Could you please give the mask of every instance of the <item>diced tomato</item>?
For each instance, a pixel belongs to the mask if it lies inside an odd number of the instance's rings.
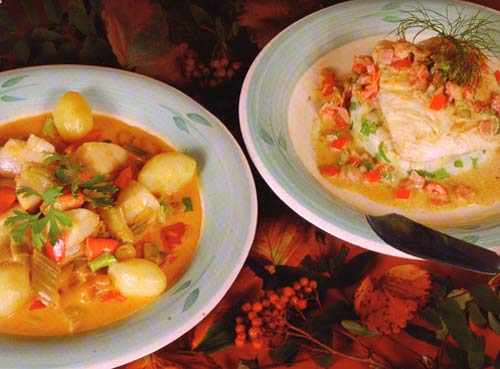
[[[121,302],[123,302],[127,300],[127,297],[123,295],[117,290],[110,290],[105,293],[99,298],[101,302],[106,302],[114,300]]]
[[[364,65],[360,63],[357,63],[352,66],[352,71],[358,73],[366,73],[367,70],[365,65]]]
[[[395,199],[405,200],[409,199],[409,198],[411,194],[411,190],[407,188],[403,187],[398,187],[396,190],[395,195]]]
[[[175,247],[182,243],[182,239],[187,229],[186,224],[182,222],[177,222],[170,225],[165,226],[160,230],[160,235],[162,242],[162,247],[160,247],[161,250],[166,252],[170,251]]]
[[[49,258],[57,263],[59,263],[63,261],[64,260],[66,247],[65,241],[65,237],[59,236],[57,241],[53,246],[52,244],[50,240],[51,239],[48,239],[45,245],[46,254]]]
[[[393,65],[396,69],[401,70],[408,68],[412,65],[412,61],[410,56],[407,56],[406,58],[398,60],[392,63],[392,67]]]
[[[340,151],[341,150],[352,140],[351,138],[347,136],[343,136],[336,139],[331,142],[331,147],[336,150]]]
[[[494,73],[496,80],[500,82],[500,70],[496,70]]]
[[[433,110],[441,110],[445,105],[447,101],[447,99],[446,95],[442,92],[438,92],[433,95],[433,96],[430,103],[430,108]]]
[[[125,187],[129,184],[133,177],[133,173],[132,168],[131,166],[127,166],[127,167],[120,171],[118,175],[115,179],[114,182],[115,186],[121,189]]]
[[[4,186],[0,187],[0,214],[5,212],[10,209],[12,205],[13,205],[17,198],[17,197],[15,193],[15,187],[13,186]]]
[[[361,163],[361,159],[359,157],[353,156],[351,156],[347,159],[346,164],[348,165],[357,166]]]
[[[37,299],[33,301],[29,308],[29,310],[36,310],[43,309],[47,307],[40,299]]]
[[[381,168],[376,168],[374,169],[369,171],[365,173],[364,174],[364,179],[370,183],[375,183],[380,181],[381,179],[381,172],[382,172]]]
[[[329,177],[333,177],[337,175],[341,172],[341,169],[339,167],[332,165],[325,165],[327,166],[322,166],[320,169],[320,173],[325,176]]]
[[[344,120],[338,111],[336,111],[335,116],[335,123],[337,128],[341,130],[347,129],[351,128],[350,127],[349,123]]]
[[[328,75],[324,77],[322,81],[322,85],[323,87],[327,85],[334,85],[334,81],[335,83],[333,76],[329,75]]]

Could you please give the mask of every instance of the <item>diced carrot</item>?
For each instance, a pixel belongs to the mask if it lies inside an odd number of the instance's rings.
[[[332,165],[325,165],[320,168],[320,173],[325,176],[329,177],[333,177],[340,173],[341,169],[339,167]]]
[[[11,186],[4,186],[0,187],[0,214],[5,212],[10,209],[16,200],[15,187]]]
[[[45,248],[46,254],[49,258],[57,263],[59,263],[63,261],[65,257],[66,246],[66,242],[65,237],[61,236],[59,236],[57,241],[53,246],[50,240],[49,238],[45,244]]]
[[[116,240],[107,238],[94,238],[88,237],[85,241],[85,253],[88,259],[89,260],[93,260],[104,252],[108,252],[112,254],[116,248],[120,245],[120,242]]]
[[[398,187],[396,190],[395,195],[395,199],[405,200],[409,199],[411,193],[410,189],[403,187]]]
[[[500,82],[500,70],[496,70],[494,73],[496,80]]]
[[[127,167],[120,171],[118,175],[115,179],[114,182],[115,186],[121,189],[125,187],[129,184],[133,177],[132,167],[131,166],[127,166]]]
[[[75,141],[69,145],[65,147],[63,151],[66,155],[70,154],[75,151],[82,144],[86,142],[96,141],[99,140],[101,134],[101,130],[96,130],[91,131],[83,137]]]
[[[372,170],[365,173],[364,174],[364,178],[370,183],[375,183],[380,181],[381,179],[381,168],[376,168]]]
[[[351,156],[347,159],[346,164],[348,165],[357,166],[361,163],[361,159],[359,157],[353,156]]]
[[[343,149],[351,140],[351,138],[347,136],[343,136],[336,139],[331,142],[331,147],[334,149],[339,151]]]
[[[47,307],[40,299],[37,299],[33,301],[29,308],[29,310],[36,310],[43,309]]]
[[[445,106],[447,99],[446,95],[445,94],[441,92],[438,92],[433,95],[433,96],[430,103],[430,108],[433,110],[441,110]]]
[[[407,56],[406,58],[398,60],[392,63],[392,67],[393,65],[396,69],[401,70],[408,68],[412,65],[412,61],[410,56]]]

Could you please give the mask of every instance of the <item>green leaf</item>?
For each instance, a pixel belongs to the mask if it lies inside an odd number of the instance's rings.
[[[488,322],[489,326],[493,332],[494,331],[497,335],[500,335],[500,321],[495,317],[493,313],[489,312],[488,313]]]
[[[358,282],[363,278],[365,274],[365,270],[368,266],[371,261],[375,258],[377,254],[371,251],[367,251],[357,255],[344,264],[344,267],[342,268],[342,272],[338,277],[337,284],[342,288],[351,286]]]
[[[480,284],[469,288],[468,289],[470,293],[476,302],[482,307],[488,311],[496,315],[500,315],[500,298],[497,293],[494,292],[488,285],[484,284]]]
[[[439,316],[439,315],[435,309],[429,306],[418,311],[419,316],[423,318],[426,322],[430,324],[434,327],[442,327],[441,320]]]
[[[207,119],[200,115],[196,113],[187,113],[188,118],[195,122],[205,126],[212,127],[212,125]]]
[[[4,95],[0,97],[1,100],[5,102],[13,102],[23,100],[25,100],[25,98],[21,98],[7,95]]]
[[[176,126],[181,130],[187,133],[189,133],[188,126],[186,122],[182,117],[178,116],[174,116],[173,119]]]
[[[475,302],[471,302],[469,305],[469,315],[473,323],[478,327],[483,327],[487,324],[487,320],[486,319],[482,314],[478,306]]]
[[[265,142],[270,145],[274,146],[274,140],[270,134],[261,126],[259,128],[259,137]]]
[[[9,79],[2,83],[1,87],[4,88],[11,87],[15,85],[24,79],[28,75],[20,75],[22,76],[17,76]]]
[[[68,14],[70,23],[74,25],[82,34],[87,35],[94,35],[97,33],[93,21],[89,15],[88,15],[84,5],[81,0],[71,0],[70,3],[69,10]]]
[[[465,314],[461,309],[459,304],[455,299],[447,298],[438,303],[438,311],[451,335],[456,341],[461,348],[467,351],[473,351],[477,346],[477,341],[468,324]]]
[[[234,320],[234,315],[230,314],[225,314],[223,318],[217,321],[210,327],[200,343],[196,348],[196,351],[205,352],[203,353],[210,354],[222,350],[226,348],[234,345],[234,329],[235,325]]]
[[[38,13],[37,11],[35,2],[32,0],[21,0],[21,3],[24,9],[24,11],[30,23],[33,27],[38,25],[39,21]]]
[[[209,14],[202,8],[196,5],[192,4],[191,4],[189,8],[192,16],[197,25],[212,25],[213,21]]]
[[[333,355],[327,354],[323,354],[325,355],[321,355],[315,358],[315,363],[319,366],[325,368],[326,368],[330,367],[333,362]]]
[[[379,335],[379,332],[376,330],[371,330],[362,325],[358,322],[350,320],[344,320],[340,323],[346,330],[356,336],[363,337],[371,337]]]
[[[226,32],[223,24],[221,20],[221,18],[216,18],[215,25],[216,32],[217,38],[219,42],[224,42],[226,39]]]
[[[191,280],[187,280],[189,281],[185,281],[182,285],[177,288],[173,294],[176,294],[183,290],[187,288],[191,285]]]
[[[45,135],[50,136],[54,134],[56,130],[54,121],[52,117],[48,117],[50,118],[47,118],[42,129],[42,133]]]
[[[457,302],[461,310],[465,310],[469,302],[472,301],[472,297],[470,293],[467,290],[463,289],[455,289],[451,291],[447,294],[447,298],[453,299]]]
[[[282,345],[275,350],[272,354],[273,360],[282,363],[290,363],[295,357],[299,350],[299,344],[295,340],[289,339]]]
[[[66,37],[59,33],[45,28],[37,27],[33,29],[32,34],[32,38],[36,40],[55,41],[60,41],[66,39],[64,38]]]
[[[417,339],[431,344],[437,346],[441,344],[440,340],[436,337],[436,335],[435,331],[427,329],[423,327],[411,324],[407,324],[407,325],[404,329],[408,334]]]
[[[345,263],[345,261],[349,253],[350,249],[344,245],[342,245],[341,248],[336,256],[328,259],[328,266],[330,274],[333,274],[338,271],[342,269]]]
[[[22,40],[17,40],[14,45],[12,49],[17,62],[22,64],[26,64],[28,61],[30,57],[31,53],[31,51],[28,45]]]
[[[183,312],[188,310],[195,303],[199,296],[199,292],[200,293],[198,288],[196,288],[189,294],[184,302],[183,308]]]
[[[44,0],[44,10],[47,17],[50,22],[54,23],[59,24],[62,19],[62,12],[60,8],[59,3],[57,0]]]
[[[17,27],[15,22],[5,10],[0,8],[0,27],[12,33],[18,32],[17,31]]]
[[[326,268],[325,268],[313,259],[312,259],[310,255],[306,255],[302,260],[300,264],[307,270],[312,272],[319,273],[326,272]]]

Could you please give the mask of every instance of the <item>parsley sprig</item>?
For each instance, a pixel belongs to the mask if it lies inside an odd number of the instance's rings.
[[[113,206],[114,202],[112,195],[119,189],[110,181],[108,181],[109,176],[99,174],[86,181],[82,181],[86,176],[83,174],[90,171],[84,166],[76,163],[72,163],[67,156],[57,153],[47,155],[44,161],[45,164],[58,163],[54,173],[56,178],[64,185],[70,186],[71,192],[75,197],[78,190],[82,192],[86,200],[95,207],[103,208]]]
[[[30,230],[33,246],[41,251],[48,239],[54,245],[60,236],[64,236],[61,226],[71,227],[72,223],[70,217],[65,213],[55,209],[54,205],[58,198],[62,193],[63,187],[60,186],[47,189],[42,195],[35,190],[29,187],[20,187],[15,193],[24,197],[35,195],[39,197],[48,204],[47,208],[48,210],[45,215],[40,211],[34,214],[25,213],[19,210],[14,210],[13,215],[6,219],[4,224],[8,226],[12,226],[10,233],[14,241],[20,243],[22,241],[26,231]]]

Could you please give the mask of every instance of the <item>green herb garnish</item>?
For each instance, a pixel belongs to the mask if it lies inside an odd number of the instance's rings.
[[[381,141],[378,147],[378,152],[381,158],[388,163],[392,162],[391,161],[387,156],[385,152],[384,141]]]
[[[464,165],[462,160],[455,160],[454,165],[455,167],[459,168],[463,168]]]
[[[6,219],[4,224],[8,226],[12,226],[10,233],[14,241],[20,243],[22,240],[26,231],[30,229],[33,246],[39,250],[43,248],[48,239],[52,244],[56,244],[60,236],[65,236],[60,227],[62,225],[68,227],[72,225],[71,218],[65,213],[57,210],[53,207],[57,199],[62,193],[63,187],[56,187],[50,188],[41,194],[29,187],[20,187],[15,193],[24,197],[35,195],[40,197],[47,205],[48,212],[44,215],[41,211],[35,214],[30,214],[17,210],[13,211],[14,215]],[[47,229],[47,236],[43,233]]]
[[[90,261],[88,264],[92,272],[96,272],[98,270],[111,265],[117,263],[117,259],[114,256],[107,252],[104,252],[96,258]]]
[[[434,173],[434,179],[439,180],[440,180],[444,179],[449,178],[450,175],[448,173],[443,167],[435,172]]]
[[[362,119],[360,133],[365,136],[369,136],[371,134],[375,134],[378,128],[378,126],[376,125],[371,125],[368,121],[367,119]]]
[[[447,5],[444,15],[420,4],[403,11],[407,16],[400,21],[398,27],[393,31],[401,38],[405,39],[406,34],[411,30],[417,30],[412,42],[424,31],[434,31],[438,36],[433,41],[434,50],[430,58],[434,61],[434,74],[442,76],[442,82],[451,81],[459,85],[473,87],[477,86],[481,78],[483,66],[490,55],[497,55],[499,48],[496,42],[499,33],[498,24],[498,18],[491,16],[487,16],[480,10],[470,16],[466,16],[464,8],[459,8],[455,5]]]
[[[184,205],[184,212],[188,212],[193,211],[193,207],[191,198],[189,197],[184,197],[182,200],[182,201]]]

